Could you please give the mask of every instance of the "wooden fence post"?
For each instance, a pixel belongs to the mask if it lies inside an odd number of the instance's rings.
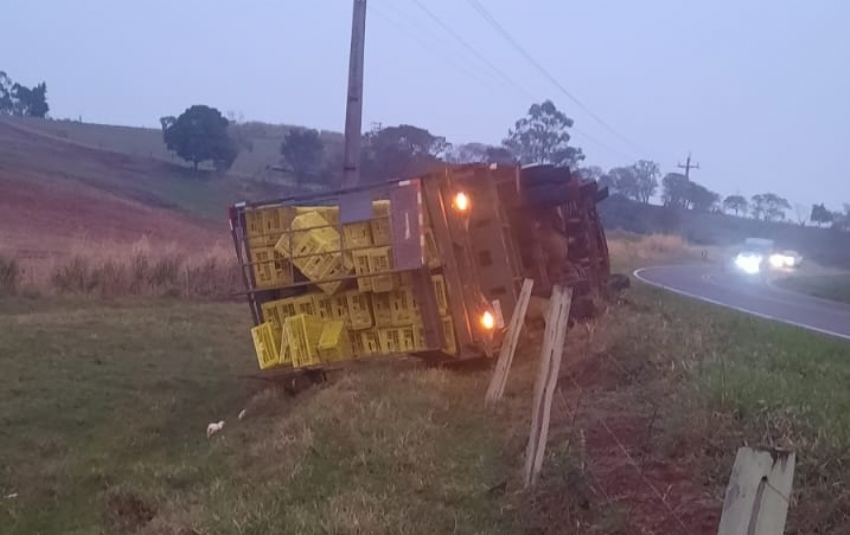
[[[780,535],[784,533],[795,468],[795,456],[794,452],[758,451],[743,446],[738,451],[726,491],[718,535]]]
[[[508,328],[505,339],[501,347],[499,357],[485,397],[485,403],[489,405],[501,399],[504,393],[507,379],[514,356],[519,338],[525,319],[534,282],[532,279],[525,279]]]
[[[571,290],[554,286],[546,318],[546,325],[538,375],[535,384],[531,428],[526,453],[524,475],[525,486],[530,487],[535,483],[543,462],[550,420],[552,400],[557,384],[567,328],[571,298]]]

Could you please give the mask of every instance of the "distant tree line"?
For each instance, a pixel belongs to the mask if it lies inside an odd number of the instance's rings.
[[[47,87],[45,81],[33,87],[28,87],[13,81],[4,71],[0,71],[0,115],[27,117],[46,118],[49,111],[49,106],[47,102]]]
[[[361,181],[378,182],[426,173],[448,163],[456,164],[471,163],[523,164],[540,163],[568,166],[578,171],[583,178],[597,180],[615,194],[646,205],[658,195],[663,205],[673,210],[726,213],[772,222],[785,220],[792,207],[788,200],[774,193],[766,192],[747,198],[738,194],[724,197],[680,173],[662,174],[659,164],[649,160],[639,160],[631,166],[616,167],[606,171],[597,166],[580,167],[585,159],[582,149],[573,145],[570,130],[575,123],[550,100],[531,105],[526,114],[515,122],[500,145],[473,143],[453,145],[444,138],[419,127],[406,124],[391,126],[375,124],[363,136],[361,146]],[[262,126],[257,124],[236,125],[235,117],[225,118],[217,109],[206,106],[192,106],[178,117],[162,117],[163,137],[168,149],[197,167],[200,162],[212,161],[217,169],[229,170],[240,151],[252,149],[251,132]],[[331,188],[340,185],[343,165],[343,147],[341,141],[310,128],[288,128],[279,147],[280,166],[291,173],[299,185],[313,184]],[[840,229],[850,229],[850,206],[845,206],[845,212],[831,212],[822,205],[815,205],[808,217],[805,209],[796,205],[797,223],[805,224],[807,219],[820,226],[828,224]]]

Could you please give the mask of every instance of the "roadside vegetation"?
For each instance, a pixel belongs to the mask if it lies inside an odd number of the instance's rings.
[[[744,444],[795,449],[799,458],[788,533],[840,533],[850,529],[850,456],[850,344],[636,286],[594,324],[571,331],[541,483],[532,493],[523,492],[518,480],[527,433],[539,333],[527,332],[502,404],[491,411],[482,407],[489,371],[436,371],[408,359],[358,364],[330,374],[327,382],[294,396],[268,383],[243,378],[257,371],[248,333],[249,316],[243,304],[191,302],[141,296],[105,300],[66,295],[33,299],[6,296],[0,303],[0,337],[4,344],[0,386],[0,533],[248,534],[253,533],[561,533],[568,524],[581,533],[616,534],[638,527],[671,533],[677,525],[599,425],[606,422],[655,486],[677,488],[668,498],[695,533],[714,533],[725,486],[736,449]],[[207,441],[206,424],[225,419],[224,430]],[[666,256],[679,249],[659,236],[654,246]]]
[[[850,274],[836,274],[832,275],[806,275],[783,278],[776,281],[776,283],[779,287],[816,297],[842,303],[850,304]]]

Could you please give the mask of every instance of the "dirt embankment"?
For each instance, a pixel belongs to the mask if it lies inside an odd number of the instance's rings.
[[[227,237],[225,224],[215,226],[161,205],[152,196],[147,203],[139,194],[145,179],[161,171],[159,163],[77,146],[23,131],[0,121],[0,249],[23,260],[64,256],[77,251],[82,243],[126,243],[146,239],[152,244],[174,244],[184,250],[199,251],[212,247],[216,242],[224,243]]]

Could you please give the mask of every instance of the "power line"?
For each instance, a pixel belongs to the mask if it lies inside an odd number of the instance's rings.
[[[420,0],[412,0],[419,8],[467,50],[469,51],[484,64],[501,79],[513,88],[521,93],[533,102],[538,98],[530,92],[494,64],[472,45],[450,27],[432,11],[425,6]],[[626,154],[598,140],[573,125],[572,130],[576,137],[582,138],[621,158],[630,159]]]
[[[487,10],[478,0],[467,0],[467,3],[474,9],[518,52],[537,70],[575,104],[612,134],[639,151],[642,150],[637,145],[596,114],[568,90],[542,65],[531,56],[519,43]]]
[[[463,64],[456,58],[438,48],[433,46],[431,42],[404,28],[400,22],[378,9],[374,2],[369,5],[369,10],[388,23],[398,31],[407,37],[411,37],[425,50],[452,65],[469,77],[485,85],[490,83],[478,73],[482,72]],[[477,67],[477,64],[472,63],[473,67]]]
[[[432,11],[419,0],[412,0],[417,6],[421,10],[464,47],[502,79],[504,81],[515,88],[534,102],[535,96],[500,69],[495,65],[460,35],[444,22]]]
[[[399,27],[406,26],[405,31],[411,35],[420,34],[419,40],[423,46],[436,53],[442,58],[455,64],[461,63],[465,72],[474,71],[481,76],[483,84],[493,84],[494,74],[484,66],[474,57],[470,57],[466,51],[458,48],[443,35],[437,34],[414,15],[400,7],[399,3],[395,0],[387,0],[370,5],[375,6],[380,4],[382,8],[390,8],[394,13],[395,21],[392,23]],[[451,55],[451,60],[446,58]],[[436,44],[442,46],[434,46]]]

